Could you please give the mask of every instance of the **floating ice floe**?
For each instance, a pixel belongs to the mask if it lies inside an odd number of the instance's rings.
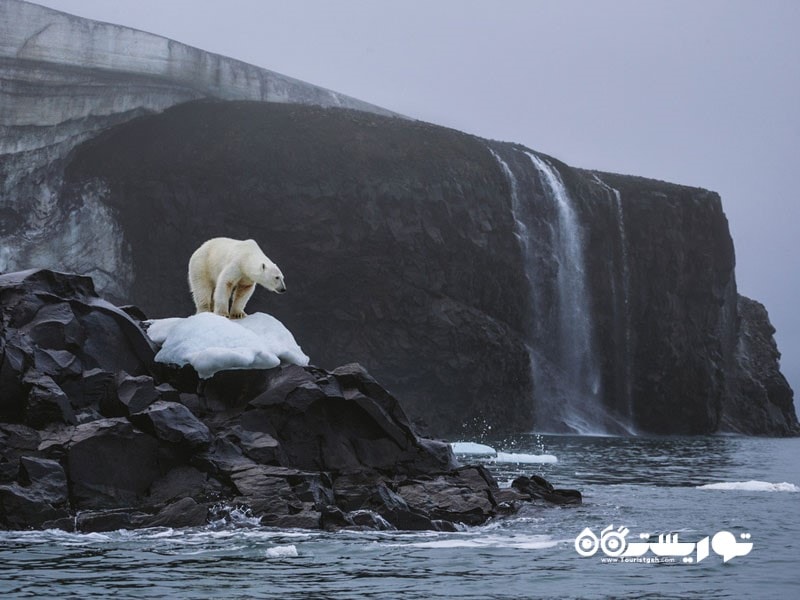
[[[291,333],[280,321],[265,313],[254,313],[240,320],[231,320],[207,311],[187,318],[171,318],[149,321],[148,337],[162,347],[155,358],[157,362],[182,366],[190,363],[203,379],[211,378],[218,371],[233,369],[267,369],[276,367],[283,363],[307,366],[310,358],[304,354]]]
[[[548,454],[540,454],[542,455],[519,453],[514,453],[498,452],[493,462],[500,463],[533,464],[541,464],[554,463],[558,462],[556,456]]]
[[[270,548],[265,551],[266,558],[280,558],[295,557],[299,556],[298,552],[295,545],[284,545],[282,546],[277,546]]]
[[[453,442],[451,445],[453,452],[457,454],[486,455],[496,455],[497,451],[492,447],[490,446],[472,442]]]
[[[494,463],[538,464],[557,463],[557,457],[549,454],[539,454],[513,453],[501,452],[490,446],[472,442],[453,442],[451,446],[455,454],[482,456],[489,456]]]
[[[800,487],[794,484],[786,482],[775,483],[753,480],[748,481],[736,482],[724,482],[697,486],[697,489],[712,490],[728,490],[778,492],[800,492]]]

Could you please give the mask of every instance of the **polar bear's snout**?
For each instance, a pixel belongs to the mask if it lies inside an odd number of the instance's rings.
[[[287,290],[283,275],[277,267],[276,265],[274,268],[278,274],[274,276],[271,285],[265,286],[273,292],[281,294],[287,291]]]

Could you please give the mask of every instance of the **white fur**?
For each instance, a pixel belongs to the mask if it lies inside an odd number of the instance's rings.
[[[244,307],[258,284],[273,292],[282,293],[286,291],[283,275],[280,270],[263,252],[253,239],[243,241],[226,238],[213,238],[202,244],[192,255],[189,261],[189,283],[196,307],[196,313],[213,312],[219,315],[236,319],[245,317]]]

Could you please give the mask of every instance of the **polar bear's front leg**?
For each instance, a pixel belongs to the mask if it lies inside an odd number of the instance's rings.
[[[230,300],[238,279],[234,277],[235,273],[232,269],[226,268],[220,274],[217,280],[214,292],[214,313],[225,317],[229,317],[229,312]]]
[[[255,290],[255,283],[248,285],[239,284],[233,291],[233,297],[230,315],[230,319],[239,319],[247,316],[243,309]]]
[[[233,282],[220,279],[217,283],[214,292],[214,313],[225,317],[229,317],[229,308],[230,298],[233,288]]]

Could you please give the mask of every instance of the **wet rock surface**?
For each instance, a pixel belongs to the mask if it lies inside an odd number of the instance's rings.
[[[502,490],[483,466],[458,466],[447,442],[420,437],[395,398],[358,364],[347,364],[331,371],[291,365],[264,371],[227,371],[203,381],[187,371],[153,363],[155,349],[146,336],[143,324],[96,295],[90,278],[42,270],[0,275],[0,387],[0,528],[56,527],[87,532],[154,526],[186,527],[202,525],[226,510],[244,510],[264,524],[278,527],[410,529],[453,530],[514,512],[521,503],[540,499],[558,503],[556,489],[550,499],[533,486]]]

